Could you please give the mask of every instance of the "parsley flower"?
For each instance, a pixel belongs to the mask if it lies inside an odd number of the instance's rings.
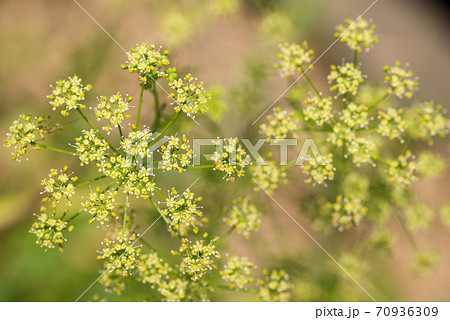
[[[273,270],[270,273],[268,270],[264,270],[264,280],[260,280],[258,284],[258,296],[259,300],[267,302],[288,302],[290,295],[289,290],[293,288],[293,285],[289,281],[289,277],[287,273],[283,270]]]
[[[367,208],[362,205],[361,200],[358,199],[351,194],[347,197],[340,195],[336,197],[336,201],[333,203],[327,203],[327,207],[332,210],[332,224],[336,227],[338,231],[343,231],[344,229],[348,229],[352,226],[357,226],[361,220],[366,216]]]
[[[238,233],[242,233],[247,240],[250,236],[250,232],[258,230],[261,222],[261,213],[255,205],[249,203],[248,199],[245,197],[232,200],[233,206],[229,211],[227,215],[224,220],[230,227],[235,227]]]
[[[305,40],[301,45],[294,43],[291,44],[287,42],[278,45],[281,52],[276,55],[279,59],[279,63],[273,66],[275,69],[279,69],[282,77],[288,77],[297,72],[303,72],[304,65],[311,63],[313,57],[314,51],[308,48],[308,44]]]
[[[344,63],[339,66],[331,65],[331,71],[327,78],[330,84],[334,82],[331,88],[332,91],[337,91],[338,95],[344,96],[346,94],[356,95],[360,84],[363,82],[363,77],[362,73],[359,69],[355,67],[353,63]]]
[[[99,97],[99,104],[94,109],[98,121],[105,119],[109,121],[108,125],[101,128],[109,134],[113,126],[116,128],[121,125],[122,121],[126,118],[130,118],[130,115],[125,115],[125,112],[130,108],[129,104],[133,99],[132,97],[128,97],[125,101],[119,93],[108,98],[105,96]]]
[[[405,98],[409,99],[412,97],[415,90],[417,90],[418,84],[417,77],[414,77],[412,71],[400,68],[400,63],[398,60],[395,65],[391,67],[387,66],[384,67],[384,71],[386,74],[385,78],[385,82],[389,85],[388,92],[389,94],[393,94],[399,98],[407,97]]]
[[[375,35],[375,25],[371,24],[361,17],[358,21],[347,19],[344,24],[336,27],[335,39],[340,37],[340,42],[344,43],[348,46],[353,50],[360,52],[363,47],[368,51],[369,51],[370,46],[378,42],[378,40]]]
[[[77,108],[84,109],[86,106],[81,102],[85,100],[85,93],[93,88],[90,84],[84,86],[81,79],[75,75],[72,77],[70,77],[66,80],[58,80],[55,87],[51,86],[53,92],[47,97],[50,101],[49,103],[53,106],[52,110],[56,111],[59,108],[63,108],[60,113],[64,116],[68,116],[70,110],[77,109]]]
[[[240,258],[233,254],[220,273],[223,280],[230,283],[230,289],[235,289],[240,290],[244,289],[247,284],[253,282],[253,278],[249,276],[253,268],[255,268],[255,264],[249,261],[247,257]]]

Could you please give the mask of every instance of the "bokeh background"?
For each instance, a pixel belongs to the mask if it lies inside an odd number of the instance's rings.
[[[126,49],[143,42],[154,43],[170,50],[173,64],[183,71],[193,72],[221,98],[217,103],[218,111],[200,122],[202,128],[190,128],[197,137],[210,137],[212,132],[228,136],[239,136],[251,132],[250,124],[287,86],[272,68],[279,42],[308,39],[317,56],[333,42],[334,27],[348,18],[354,19],[373,2],[364,0],[166,0],[103,0],[93,1],[79,0],[80,4]],[[137,97],[139,93],[136,79],[119,68],[126,58],[124,53],[73,1],[40,0],[34,1],[0,0],[0,132],[3,137],[10,124],[21,113],[50,115],[50,107],[46,99],[50,84],[75,73],[94,86],[92,95],[111,95],[119,91]],[[88,225],[85,217],[77,220],[64,252],[45,252],[36,246],[34,236],[27,232],[40,205],[40,181],[49,169],[66,164],[77,169],[77,162],[43,151],[29,153],[30,161],[12,162],[6,148],[0,148],[0,301],[73,301],[97,278],[100,264],[95,258],[103,232]],[[365,73],[375,80],[382,81],[382,66],[397,61],[408,62],[420,79],[420,90],[415,97],[420,100],[433,100],[448,107],[450,100],[449,80],[450,68],[450,11],[445,1],[393,0],[380,0],[366,14],[376,25],[380,41],[369,54],[363,54],[361,58]],[[367,300],[351,280],[336,289],[335,284],[344,275],[324,276],[317,269],[304,267],[304,259],[312,260],[309,265],[326,265],[330,270],[337,267],[274,205],[266,198],[266,212],[259,234],[247,242],[238,236],[231,236],[229,249],[262,265],[283,264],[299,280],[294,291],[294,300]],[[450,231],[436,218],[429,229],[415,233],[416,241],[423,246],[436,248],[441,255],[440,264],[424,277],[418,277],[411,272],[412,249],[405,234],[393,223],[389,230],[397,235],[395,247],[391,257],[371,259],[371,272],[365,274],[358,265],[350,270],[380,300],[396,301],[415,300],[450,301],[450,254],[448,248]],[[436,209],[450,199],[449,173],[440,177],[425,179],[415,185],[415,191],[427,204]],[[330,65],[351,54],[343,45],[337,44],[324,55],[309,75],[320,88],[327,89],[326,76]],[[354,241],[364,236],[365,228],[354,232],[330,235],[314,234],[332,254],[342,253]],[[288,188],[276,194],[277,199],[309,229],[313,228],[299,209],[296,200],[300,189]],[[67,130],[51,142],[62,147],[64,142],[77,136],[80,123],[57,118]],[[153,228],[148,236],[157,246],[164,247],[168,239],[162,226]],[[121,299],[128,300],[143,300],[145,288],[133,285]],[[235,186],[214,184],[208,197],[230,193]],[[449,142],[447,138],[434,146],[444,154],[448,154]],[[96,293],[105,294],[97,283],[83,299],[88,300]],[[210,176],[204,176],[196,187],[207,188]],[[239,295],[221,296],[216,299],[231,300],[242,299]],[[143,110],[144,121],[152,116],[149,108]],[[226,195],[215,203],[226,205]],[[322,281],[300,282],[302,278]],[[189,186],[189,178],[179,184]],[[150,219],[142,221],[142,227],[149,223]]]

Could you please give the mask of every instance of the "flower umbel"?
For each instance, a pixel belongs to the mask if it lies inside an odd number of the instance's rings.
[[[180,79],[169,82],[169,86],[176,91],[176,94],[172,93],[168,96],[175,100],[170,104],[175,105],[173,109],[177,112],[183,111],[188,117],[195,118],[195,116],[198,112],[203,113],[207,112],[207,107],[206,103],[210,98],[210,94],[206,93],[202,82],[197,84],[193,83],[198,79],[192,77],[191,74],[187,74],[184,79],[180,78]]]
[[[264,270],[264,280],[259,280],[258,289],[258,297],[261,301],[272,302],[284,302],[288,301],[290,296],[289,291],[293,286],[289,281],[289,277],[287,273],[283,270],[273,270],[270,273],[268,270]]]
[[[371,24],[363,18],[361,18],[357,21],[347,19],[344,24],[336,27],[335,39],[340,37],[340,42],[344,43],[349,46],[353,50],[360,52],[364,48],[369,51],[370,46],[378,42],[378,40],[375,35],[375,25]]]
[[[70,198],[74,195],[75,191],[75,186],[72,184],[79,179],[75,176],[72,176],[72,174],[67,174],[68,170],[67,165],[61,170],[51,169],[48,178],[43,179],[41,184],[45,187],[43,193],[48,193],[52,194],[41,201],[45,202],[51,200],[52,200],[52,206],[56,206],[57,202],[58,204],[62,198],[65,198],[68,202],[69,207],[71,204]]]
[[[85,100],[85,92],[89,91],[93,87],[90,85],[83,86],[81,78],[75,75],[72,77],[70,77],[66,80],[58,80],[55,87],[51,86],[52,92],[48,97],[52,106],[54,111],[59,108],[63,108],[60,113],[64,116],[68,116],[70,110],[77,109],[77,108],[84,109],[86,106],[81,102]]]
[[[233,199],[233,207],[229,211],[227,215],[224,219],[226,223],[232,227],[236,228],[236,231],[243,234],[245,238],[249,238],[252,231],[258,230],[261,222],[261,213],[255,205],[249,203],[248,199],[245,197],[237,199]]]
[[[230,283],[230,289],[235,289],[240,290],[244,289],[247,284],[253,282],[253,278],[249,276],[253,268],[255,268],[255,264],[249,261],[247,257],[240,258],[233,254],[220,273],[223,280]]]
[[[112,128],[116,128],[120,126],[122,122],[125,118],[130,118],[130,115],[125,115],[125,112],[130,108],[129,103],[134,99],[131,97],[127,97],[125,101],[122,96],[118,93],[108,98],[105,96],[99,97],[99,104],[94,109],[98,121],[104,119],[109,121],[108,125],[101,128],[109,134]]]
[[[414,77],[412,71],[408,71],[400,67],[400,63],[398,60],[393,67],[385,66],[384,70],[387,75],[385,77],[385,82],[389,85],[388,92],[389,94],[393,94],[399,98],[407,97],[405,98],[409,99],[412,97],[415,90],[417,90],[418,84],[417,77]]]
[[[291,44],[287,42],[279,45],[280,53],[276,54],[279,59],[279,63],[273,66],[277,69],[280,69],[280,74],[284,77],[288,77],[297,72],[303,72],[303,68],[305,64],[311,63],[314,51],[308,48],[308,44],[305,40],[301,45],[294,43]]]

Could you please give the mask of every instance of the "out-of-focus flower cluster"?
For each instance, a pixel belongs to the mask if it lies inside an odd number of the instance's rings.
[[[285,110],[282,110],[278,107],[273,109],[273,115],[269,115],[267,118],[267,123],[263,123],[260,127],[261,132],[266,138],[267,142],[274,140],[281,139],[285,139],[291,137],[296,137],[295,132],[299,129],[299,125],[296,118],[293,112],[289,113]]]
[[[417,90],[418,84],[417,78],[413,75],[412,71],[404,69],[400,67],[400,63],[398,60],[395,65],[391,67],[387,66],[383,67],[386,74],[385,78],[385,82],[389,85],[388,92],[390,94],[392,94],[400,98],[406,97],[408,99],[412,98],[414,91]]]
[[[375,25],[371,24],[366,20],[362,18],[356,21],[347,19],[343,25],[338,25],[336,28],[337,33],[335,33],[335,37],[340,39],[340,42],[344,43],[349,46],[353,50],[360,52],[363,48],[367,51],[369,51],[370,46],[378,42],[378,40],[375,34]]]
[[[242,233],[244,237],[249,238],[251,232],[256,230],[259,228],[261,221],[261,213],[255,205],[249,203],[249,200],[245,197],[237,199],[233,199],[233,206],[227,213],[225,218],[225,222],[232,227],[236,228],[238,233]]]
[[[417,164],[414,160],[415,158],[409,149],[405,154],[401,155],[395,160],[388,160],[387,163],[388,168],[386,170],[389,182],[396,188],[404,188],[410,186],[417,178],[415,174],[417,168]]]
[[[311,63],[313,57],[314,51],[308,48],[308,44],[305,40],[301,45],[294,43],[291,44],[287,42],[279,45],[280,52],[278,53],[279,63],[273,66],[274,68],[279,69],[282,77],[288,77],[297,72],[303,72],[304,65]],[[312,69],[312,65],[308,68]]]
[[[259,280],[258,287],[258,297],[261,301],[272,302],[284,302],[289,300],[290,295],[289,290],[293,288],[293,285],[289,282],[289,278],[287,274],[284,270],[273,270],[270,273],[268,270],[264,270],[264,280]]]
[[[337,229],[339,231],[343,231],[344,229],[348,229],[353,226],[357,226],[361,220],[365,217],[367,211],[367,207],[364,207],[360,200],[352,195],[354,194],[350,194],[346,196],[339,195],[334,203],[327,203],[327,207],[331,209],[332,213],[331,212],[332,223]]]
[[[251,262],[245,257],[241,258],[234,255],[233,254],[221,272],[222,279],[230,284],[229,285],[230,289],[235,289],[240,290],[245,289],[245,287],[248,283],[252,283],[253,279],[250,275],[253,268],[255,268],[255,264]]]

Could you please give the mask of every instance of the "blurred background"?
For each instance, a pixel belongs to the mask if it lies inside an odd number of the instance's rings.
[[[358,0],[116,0],[78,1],[126,50],[143,42],[159,44],[171,52],[171,62],[183,72],[191,72],[213,89],[217,109],[200,122],[200,128],[189,128],[195,137],[211,137],[211,132],[231,136],[253,133],[250,124],[288,87],[273,68],[278,42],[307,40],[318,56],[334,41],[334,27],[348,18],[354,19],[368,8],[374,1]],[[11,123],[21,113],[51,115],[51,110],[46,98],[53,82],[77,73],[85,82],[95,85],[90,97],[114,94],[118,91],[138,97],[139,88],[135,77],[119,69],[126,59],[124,52],[71,0],[60,1],[42,0],[34,1],[0,0],[0,133],[3,138]],[[97,278],[100,264],[95,258],[103,232],[88,225],[85,217],[78,219],[63,254],[57,251],[45,252],[35,244],[35,238],[28,230],[40,205],[40,182],[49,169],[67,164],[75,171],[79,169],[77,161],[42,151],[29,153],[30,161],[13,162],[7,149],[0,147],[0,301],[73,301]],[[382,66],[400,61],[410,63],[411,68],[420,79],[420,89],[416,95],[417,100],[433,100],[449,108],[450,40],[450,10],[446,1],[393,0],[379,0],[364,17],[374,21],[380,42],[368,53],[361,56],[364,71],[373,80],[383,81]],[[248,241],[239,236],[231,236],[229,249],[238,254],[245,255],[262,266],[283,265],[296,279],[293,299],[299,301],[344,300],[367,300],[353,282],[347,281],[337,268],[268,198],[263,197],[267,213],[263,220],[260,232]],[[440,265],[425,276],[418,277],[410,271],[413,251],[405,234],[394,223],[390,228],[397,240],[390,258],[375,258],[369,261],[371,271],[367,273],[361,260],[356,266],[351,260],[346,266],[379,301],[450,300],[449,250],[450,229],[443,226],[437,217],[431,227],[414,235],[418,243],[434,248],[441,254]],[[415,191],[430,207],[437,208],[450,200],[449,173],[440,177],[424,179],[415,185]],[[321,59],[309,74],[320,89],[327,90],[326,77],[330,64],[337,63],[351,54],[345,46],[336,43]],[[355,239],[365,237],[364,228],[346,234],[313,234],[333,254],[342,255]],[[288,188],[275,194],[286,209],[294,214],[306,228],[312,229],[296,203],[299,189]],[[79,123],[53,115],[67,130],[51,140],[52,145],[64,147],[65,142],[79,135]],[[147,238],[163,247],[168,240],[163,225],[152,230]],[[209,191],[211,198],[219,192],[231,194],[240,188],[222,182]],[[141,300],[145,298],[140,287],[131,287],[122,297],[126,300]],[[449,153],[448,137],[434,146],[443,153]],[[195,188],[200,193],[212,178],[205,174]],[[96,293],[103,294],[103,289],[97,283],[85,297],[86,301]],[[218,300],[246,299],[245,297],[221,295]],[[151,119],[152,115],[150,108],[143,110],[143,120]],[[176,183],[185,188],[190,184],[189,177]],[[150,217],[140,222],[143,228],[151,221]],[[227,196],[215,204],[226,206]],[[207,201],[204,208],[213,207]]]

